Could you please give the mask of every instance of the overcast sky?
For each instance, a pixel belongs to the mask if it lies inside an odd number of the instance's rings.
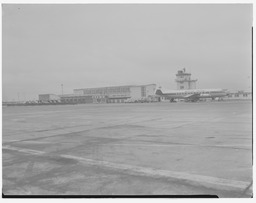
[[[165,89],[176,89],[175,75],[178,70],[185,67],[187,71],[192,72],[192,78],[198,79],[197,88],[224,88],[232,90],[249,89],[251,77],[251,47],[252,5],[248,4],[220,5],[199,5],[192,5],[6,5],[2,5],[3,63],[3,100],[17,100],[19,95],[19,100],[30,99],[38,99],[38,94],[45,93],[61,94],[61,84],[64,84],[64,93],[72,93],[74,89],[79,88],[124,85],[137,85],[154,83]]]

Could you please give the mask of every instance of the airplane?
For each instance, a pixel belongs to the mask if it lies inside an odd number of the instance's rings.
[[[228,95],[227,91],[223,89],[199,89],[181,90],[174,90],[167,93],[163,93],[161,89],[157,89],[155,94],[159,96],[164,97],[172,102],[175,102],[175,99],[183,99],[188,102],[194,102],[198,101],[202,98],[212,98],[213,101],[216,97],[217,98],[223,99],[223,97]]]

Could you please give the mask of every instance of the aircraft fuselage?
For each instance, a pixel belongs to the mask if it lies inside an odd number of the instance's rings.
[[[227,96],[227,94],[225,90],[219,89],[196,89],[194,90],[180,90],[172,91],[167,93],[163,93],[161,90],[157,90],[156,93],[158,95],[166,98],[167,99],[173,100],[176,99],[195,100],[199,100],[201,98],[213,98],[213,99],[218,97],[219,98],[226,96]]]

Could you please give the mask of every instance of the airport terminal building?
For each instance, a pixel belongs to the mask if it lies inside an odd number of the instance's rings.
[[[116,86],[108,87],[90,88],[74,89],[73,94],[69,94],[61,95],[59,96],[61,101],[61,102],[66,103],[123,103],[127,101],[128,100],[136,100],[149,99],[153,97],[154,97],[156,89],[156,84],[150,84],[146,85],[138,85]]]

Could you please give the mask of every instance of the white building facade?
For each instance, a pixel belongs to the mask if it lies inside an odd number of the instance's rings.
[[[146,99],[151,97],[155,95],[156,88],[156,84],[149,84],[147,85],[136,85],[118,86],[106,87],[92,88],[74,89],[74,95],[83,95],[92,96],[93,100],[93,103],[122,103],[126,102],[126,100],[130,99],[135,100]]]
[[[231,91],[227,94],[229,95],[224,99],[229,100],[252,100],[252,92],[250,91]]]

